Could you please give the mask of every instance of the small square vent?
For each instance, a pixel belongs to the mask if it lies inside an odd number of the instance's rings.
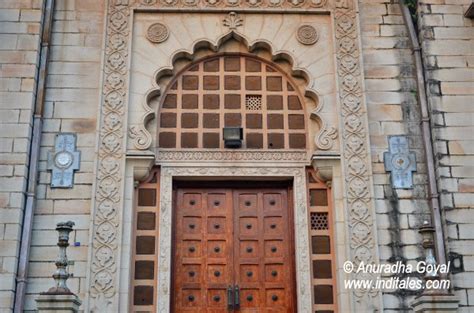
[[[259,95],[247,95],[246,98],[246,110],[253,111],[261,111],[262,109],[262,97]]]
[[[311,212],[310,214],[311,228],[313,230],[327,230],[329,229],[328,220],[328,213]]]

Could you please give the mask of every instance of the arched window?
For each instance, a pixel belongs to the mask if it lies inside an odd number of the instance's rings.
[[[287,75],[277,66],[257,57],[241,54],[221,54],[209,58],[205,58],[184,68],[168,85],[160,102],[159,117],[158,147],[162,149],[173,149],[194,148],[215,149],[224,148],[221,131],[225,127],[242,127],[244,134],[242,149],[292,149],[299,150],[308,148],[307,129],[303,99],[298,90]]]

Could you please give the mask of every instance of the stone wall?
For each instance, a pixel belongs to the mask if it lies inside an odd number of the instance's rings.
[[[426,167],[420,127],[420,110],[417,102],[414,60],[412,54],[406,27],[397,1],[387,0],[360,0],[359,4],[366,93],[369,123],[376,210],[377,215],[378,239],[381,263],[393,263],[400,261],[413,264],[422,256],[421,239],[417,231],[423,220],[429,217],[429,208],[427,200],[427,182]],[[392,135],[406,135],[409,140],[410,150],[416,153],[417,170],[414,174],[414,189],[393,189],[390,180],[390,176],[384,168],[383,153],[388,150],[388,137]],[[388,312],[408,310],[415,293],[396,290],[398,291],[383,293],[384,309]]]
[[[0,312],[9,312],[13,307],[21,228],[23,217],[24,195],[27,183],[30,141],[35,93],[37,65],[39,53],[39,41],[42,0],[28,1],[6,0],[0,2],[0,170]]]
[[[86,280],[90,238],[91,212],[97,140],[97,119],[101,93],[101,71],[103,51],[105,1],[87,0],[61,0],[56,3],[46,91],[37,206],[34,221],[27,296],[26,311],[33,311],[36,307],[34,300],[38,293],[47,290],[53,283],[51,277],[57,252],[55,223],[72,219],[76,224],[68,254],[74,264],[69,267],[74,276],[69,281],[70,289],[85,301],[87,290]],[[365,94],[368,110],[379,249],[381,262],[414,261],[422,255],[417,228],[430,215],[427,202],[426,169],[420,131],[420,115],[416,98],[415,69],[406,28],[395,0],[359,0],[360,24],[365,81]],[[474,142],[474,87],[474,55],[472,21],[461,16],[472,0],[420,0],[419,25],[422,36],[433,121],[440,191],[446,222],[447,251],[461,254],[464,259],[464,272],[453,275],[456,293],[461,299],[462,310],[469,312],[468,305],[474,303],[474,241],[472,204],[474,200]],[[42,0],[21,1],[5,0],[0,5],[0,281],[0,311],[7,312],[12,309],[28,160],[34,96],[35,74],[37,67]],[[75,132],[78,137],[78,148],[82,153],[80,170],[76,172],[74,189],[49,189],[50,174],[46,169],[47,152],[52,150],[57,132]],[[414,177],[415,188],[411,190],[393,190],[383,164],[383,154],[388,148],[388,135],[407,135],[412,149],[416,154],[418,169]],[[407,310],[414,294],[397,292],[383,294],[385,312]]]
[[[96,122],[100,100],[100,88],[104,11],[105,1],[67,0],[69,1],[56,1],[52,31],[52,38],[46,86],[43,133],[40,152],[38,198],[34,221],[25,310],[33,310],[37,307],[34,300],[39,292],[45,291],[53,285],[51,276],[55,268],[54,262],[57,254],[57,233],[54,229],[57,222],[71,220],[76,224],[72,233],[68,253],[69,259],[75,263],[69,269],[75,276],[67,281],[70,289],[84,301],[86,292],[86,280],[89,239],[91,200],[96,154]],[[55,135],[59,132],[73,132],[77,134],[77,149],[81,151],[81,159],[80,170],[75,173],[74,185],[73,189],[53,189],[49,188],[50,172],[46,170],[47,152],[53,150]],[[81,244],[74,247],[74,243]]]
[[[474,21],[462,16],[472,2],[472,0],[420,0],[418,10],[418,24],[421,38],[425,67],[425,74],[428,81],[429,106],[431,111],[439,190],[441,194],[441,207],[446,222],[445,230],[447,253],[456,253],[462,255],[464,263],[464,271],[452,275],[455,293],[460,299],[460,312],[471,312],[474,307],[474,191],[474,45]]]

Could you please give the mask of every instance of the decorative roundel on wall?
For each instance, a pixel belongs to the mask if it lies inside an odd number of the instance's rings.
[[[155,23],[149,26],[147,31],[146,36],[149,41],[153,43],[160,43],[166,41],[169,36],[169,30],[167,26],[161,23]]]
[[[311,45],[315,44],[318,40],[318,33],[316,29],[313,26],[309,25],[303,25],[298,28],[296,35],[297,40],[302,44],[307,45]]]

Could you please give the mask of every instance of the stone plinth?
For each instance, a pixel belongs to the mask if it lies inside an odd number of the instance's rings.
[[[413,311],[417,313],[421,312],[425,313],[448,312],[458,312],[458,307],[459,299],[451,294],[428,294],[426,295],[422,295],[416,298],[411,304]]]
[[[48,294],[40,294],[38,298],[36,299],[38,312],[41,313],[74,313],[78,312],[79,308],[82,303],[76,295],[72,294]]]

